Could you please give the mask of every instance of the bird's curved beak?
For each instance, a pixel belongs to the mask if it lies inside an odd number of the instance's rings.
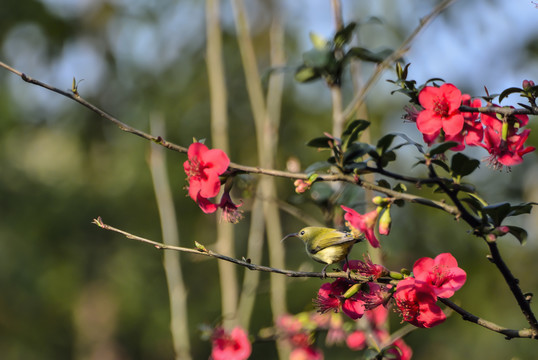
[[[292,233],[287,235],[280,241],[282,242],[288,238],[293,237],[297,237],[298,235],[298,233]]]

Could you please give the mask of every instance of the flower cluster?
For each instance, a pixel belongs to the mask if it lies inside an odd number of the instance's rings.
[[[495,168],[516,165],[522,162],[522,156],[534,150],[534,147],[525,147],[524,144],[530,133],[529,129],[518,132],[520,128],[528,123],[528,115],[518,115],[499,118],[495,113],[483,113],[479,116],[479,112],[460,112],[460,105],[478,108],[482,105],[480,99],[471,99],[470,95],[464,94],[452,84],[444,84],[439,87],[427,86],[422,89],[417,97],[423,109],[419,111],[413,108],[408,109],[408,119],[415,121],[418,129],[422,134],[425,142],[430,145],[438,140],[445,141],[453,141],[459,144],[451,149],[457,152],[464,149],[465,145],[474,146],[481,146],[490,153],[489,162]],[[491,106],[499,106],[492,104],[487,104]]]
[[[212,348],[211,359],[216,360],[245,360],[250,356],[252,349],[246,333],[241,327],[235,327],[229,334],[221,327],[217,327],[214,331],[212,337]]]
[[[436,305],[437,297],[446,298],[451,297],[456,291],[462,287],[466,280],[466,275],[465,271],[458,267],[456,259],[449,253],[444,253],[439,255],[434,259],[425,257],[416,261],[413,267],[413,277],[409,277],[398,282],[395,292],[393,296],[397,306],[404,320],[418,327],[426,328],[430,328],[443,322],[446,318],[440,307]]]
[[[425,257],[416,261],[413,267],[413,276],[400,280],[395,289],[390,285],[381,284],[373,282],[377,279],[388,274],[388,270],[380,265],[374,264],[368,259],[364,261],[353,260],[348,262],[350,269],[371,278],[371,282],[364,284],[359,284],[351,280],[340,278],[331,283],[326,283],[321,286],[314,302],[319,312],[324,313],[332,310],[336,312],[341,311],[353,320],[359,319],[366,313],[377,308],[381,305],[386,306],[392,297],[404,320],[418,327],[429,328],[442,323],[446,318],[440,307],[436,305],[438,298],[450,298],[466,281],[466,272],[459,267],[456,260],[450,253],[443,253],[433,259]]]
[[[391,337],[385,326],[386,320],[388,316],[388,311],[384,306],[380,306],[367,312],[365,317],[361,321],[367,320],[367,325],[358,324],[357,329],[348,334],[346,341],[348,348],[354,351],[364,350],[369,345],[375,342],[375,347],[380,349],[385,354],[387,358],[399,360],[409,360],[412,356],[412,349],[400,338],[395,340],[391,343]],[[368,333],[362,329],[369,329]]]
[[[204,213],[214,213],[219,207],[223,212],[222,218],[228,222],[237,223],[242,217],[241,211],[238,209],[242,204],[237,205],[232,202],[229,192],[228,185],[226,188],[219,204],[214,203],[209,199],[218,195],[221,185],[220,177],[228,168],[230,161],[225,152],[219,149],[208,149],[203,143],[195,142],[189,146],[188,153],[188,160],[184,162],[183,166],[189,182],[188,191],[189,195],[200,207]]]
[[[354,320],[361,318],[367,310],[373,309],[380,305],[384,305],[390,297],[390,293],[391,285],[382,285],[372,282],[362,285],[350,280],[343,278],[339,278],[331,283],[325,283],[320,287],[317,297],[314,302],[320,313],[324,313],[332,310],[336,312],[340,310],[349,317]],[[353,260],[349,261],[349,269],[374,280],[388,273],[388,270],[380,265],[373,264],[369,259],[365,261]],[[346,264],[343,271],[348,269]]]
[[[310,322],[306,313],[302,313],[294,316],[288,314],[279,316],[276,322],[276,326],[280,337],[287,340],[290,344],[292,348],[290,355],[290,360],[300,360],[304,359],[311,360],[323,360],[323,353],[312,345],[312,331],[308,328],[313,328],[304,323]]]

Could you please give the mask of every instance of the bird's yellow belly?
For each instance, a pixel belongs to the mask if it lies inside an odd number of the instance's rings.
[[[353,245],[353,243],[348,244],[341,244],[337,246],[331,246],[321,250],[314,254],[310,254],[312,258],[316,261],[326,264],[331,264],[336,263],[345,259],[347,254],[349,253],[350,249]]]

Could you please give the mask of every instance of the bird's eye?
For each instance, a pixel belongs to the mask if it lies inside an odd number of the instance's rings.
[[[305,230],[302,230],[300,233],[301,236],[305,235]]]

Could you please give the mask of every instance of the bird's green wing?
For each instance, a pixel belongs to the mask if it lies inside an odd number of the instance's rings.
[[[355,238],[351,233],[347,233],[336,230],[319,235],[320,239],[316,239],[317,241],[316,245],[310,249],[310,252],[314,254],[326,248],[347,243],[354,243],[360,241],[360,239]]]

